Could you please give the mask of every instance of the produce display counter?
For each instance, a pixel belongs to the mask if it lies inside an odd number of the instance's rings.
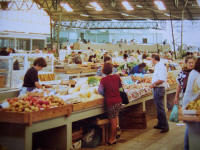
[[[200,114],[196,115],[183,115],[183,120],[186,124],[187,122],[189,137],[189,149],[192,150],[196,150],[200,149],[200,145],[199,141],[200,137]]]
[[[71,79],[77,77],[81,77],[92,76],[96,75],[96,72],[87,72],[89,73],[85,73],[75,74],[77,73],[73,74],[66,74],[70,80]]]
[[[24,125],[8,123],[0,123],[0,127],[1,131],[3,131],[0,135],[0,143],[1,143],[6,146],[11,150],[32,150],[33,143],[33,134],[36,133],[50,129],[61,127],[61,131],[55,133],[56,138],[53,138],[53,142],[48,142],[51,144],[53,143],[54,147],[62,149],[65,149],[70,150],[70,149],[72,145],[72,123],[81,120],[99,115],[104,113],[103,100],[98,100],[98,104],[97,102],[85,106],[91,107],[90,108],[79,106],[68,116],[60,116],[46,120],[35,122],[34,122],[30,125]],[[126,105],[122,105],[122,109],[137,104],[142,103],[143,109],[144,112],[146,109],[145,102],[152,99],[153,98],[152,94],[150,95],[141,97],[140,99],[133,101]],[[166,103],[167,105],[167,95],[175,92],[175,89],[167,91],[166,90],[165,99],[165,110],[167,108]],[[16,96],[18,95],[14,95],[12,96]],[[56,142],[58,143],[60,144],[56,144]]]
[[[97,70],[97,66],[87,65],[73,64],[69,64],[71,65],[56,65],[54,71],[57,74],[65,74],[68,78],[77,77],[82,76],[80,77],[87,76],[91,76],[96,75]]]
[[[17,97],[19,93],[20,89],[16,88],[17,89],[13,88],[15,89],[10,88],[9,89],[1,90],[0,91],[0,104],[1,102],[1,101],[7,98]]]

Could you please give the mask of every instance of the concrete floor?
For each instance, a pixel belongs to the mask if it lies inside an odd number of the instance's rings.
[[[174,123],[169,122],[170,127],[170,131],[167,133],[160,133],[160,130],[153,129],[153,126],[157,123],[156,119],[152,119],[148,121],[148,125],[147,129],[135,129],[123,130],[121,136],[120,140],[114,145],[110,146],[106,145],[104,146],[100,146],[96,148],[84,148],[81,150],[183,150],[184,140],[185,125],[183,126],[178,126]]]

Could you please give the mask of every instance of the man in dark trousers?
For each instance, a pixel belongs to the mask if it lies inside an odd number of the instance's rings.
[[[153,127],[156,129],[160,129],[162,134],[169,131],[169,127],[165,111],[163,103],[164,99],[165,92],[165,88],[167,79],[167,70],[165,66],[161,61],[160,63],[160,59],[159,55],[152,54],[152,63],[155,65],[154,70],[154,71],[152,79],[152,83],[150,86],[152,89],[153,87],[153,93],[155,105],[156,105],[157,113],[158,124]]]

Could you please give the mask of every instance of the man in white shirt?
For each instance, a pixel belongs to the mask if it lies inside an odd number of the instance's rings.
[[[159,55],[152,55],[152,63],[155,65],[154,70],[153,76],[152,79],[152,85],[151,83],[150,87],[153,88],[154,101],[156,106],[157,112],[158,125],[154,126],[155,129],[161,129],[161,133],[164,133],[169,131],[169,128],[167,119],[163,103],[165,92],[165,87],[167,79],[167,70],[164,64],[160,62],[160,58]]]

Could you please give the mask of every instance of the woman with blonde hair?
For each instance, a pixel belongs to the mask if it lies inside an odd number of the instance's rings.
[[[183,109],[185,109],[189,103],[189,102],[193,101],[199,97],[200,95],[200,57],[199,57],[196,62],[195,65],[194,69],[191,71],[189,76],[188,79],[187,85],[183,99]],[[185,138],[184,141],[184,150],[189,150],[189,142],[188,129],[188,125],[186,124]],[[200,126],[200,123],[198,123],[198,126]]]
[[[185,59],[185,63],[183,69],[179,74],[177,78],[177,81],[178,85],[176,89],[176,94],[175,96],[174,103],[177,104],[179,103],[179,97],[182,92],[182,96],[185,92],[186,88],[188,79],[190,72],[194,69],[195,63],[195,57],[191,56],[187,56]]]

